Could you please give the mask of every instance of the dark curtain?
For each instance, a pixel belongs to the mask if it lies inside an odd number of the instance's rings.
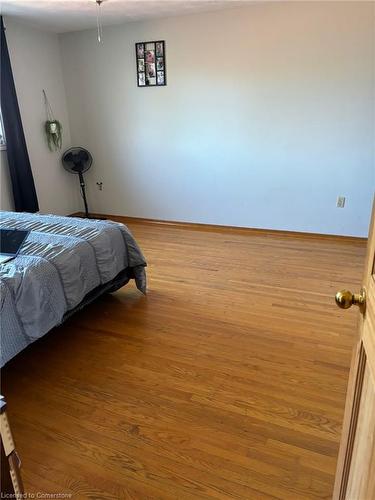
[[[4,28],[3,18],[1,15],[1,65],[0,69],[1,73],[1,108],[6,142],[8,163],[12,186],[15,209],[16,211],[31,212],[35,212],[39,210],[38,201],[23,129],[13,77]]]

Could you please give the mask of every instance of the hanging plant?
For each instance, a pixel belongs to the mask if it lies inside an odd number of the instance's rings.
[[[45,123],[45,129],[47,140],[48,146],[51,151],[61,150],[62,144],[62,127],[61,123],[57,120],[47,120]]]
[[[45,123],[45,130],[47,141],[48,146],[50,151],[54,151],[61,150],[62,146],[62,126],[60,122],[54,118],[53,114],[52,109],[48,100],[45,90],[43,90],[43,94],[45,103],[47,119]]]

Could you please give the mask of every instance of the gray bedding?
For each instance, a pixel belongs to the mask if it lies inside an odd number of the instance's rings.
[[[0,361],[2,366],[30,343],[36,340],[61,323],[66,315],[80,304],[92,291],[108,284],[126,269],[135,280],[139,290],[146,293],[145,260],[140,249],[126,226],[110,221],[100,221],[58,216],[7,212],[0,212],[0,227],[20,229],[27,229],[31,231],[19,254],[15,259],[0,265],[0,332],[1,338]]]

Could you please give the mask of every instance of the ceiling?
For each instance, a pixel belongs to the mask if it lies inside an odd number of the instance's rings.
[[[35,27],[57,33],[82,30],[96,27],[96,9],[95,0],[1,0],[2,14],[13,16]],[[251,0],[104,0],[101,7],[102,25],[109,25],[146,19],[182,15],[198,12],[204,12],[239,6],[251,2]]]

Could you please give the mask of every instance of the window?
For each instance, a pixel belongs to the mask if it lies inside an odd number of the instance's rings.
[[[1,113],[1,109],[0,111],[0,149],[6,149],[6,143],[4,131],[3,122]]]

